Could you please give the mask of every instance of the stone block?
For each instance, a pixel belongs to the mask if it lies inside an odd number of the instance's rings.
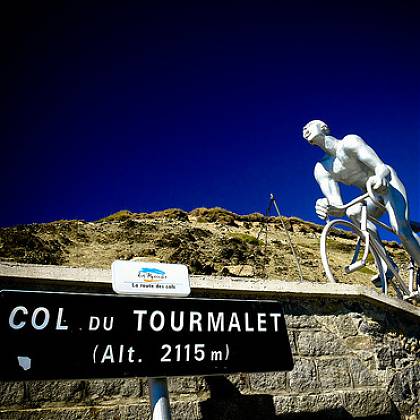
[[[390,400],[383,389],[373,389],[362,391],[344,391],[319,394],[294,395],[279,395],[274,397],[274,403],[276,415],[280,417],[290,415],[299,418],[305,418],[305,414],[310,418],[328,419],[326,418],[343,419],[357,417],[366,418],[372,416],[391,416],[395,414]]]
[[[317,411],[321,411],[338,410],[342,409],[344,404],[343,394],[340,392],[332,392],[334,393],[329,393],[317,395],[316,403]]]
[[[276,414],[279,418],[288,418],[288,414],[291,418],[295,418],[338,419],[347,419],[349,416],[344,407],[343,393],[334,391],[334,392],[323,394],[315,394],[279,396],[274,396],[274,402]]]
[[[61,408],[55,409],[51,408],[28,410],[0,411],[0,416],[1,420],[17,420],[15,419],[24,420],[89,420],[94,418],[96,420],[121,419],[120,413],[118,407],[96,408]]]
[[[358,335],[360,323],[362,322],[362,318],[360,314],[356,313],[349,313],[351,314],[341,315],[334,317],[335,332],[344,338],[347,337],[354,336]]]
[[[350,373],[355,387],[366,386],[375,386],[379,385],[379,378],[376,370],[369,369],[369,364],[360,360],[356,358],[350,358],[349,363]]]
[[[285,315],[285,320],[287,328],[306,329],[312,329],[319,328],[319,325],[317,319],[314,315]]]
[[[0,410],[0,419],[3,420],[61,420],[70,420],[69,414],[61,410],[6,410]],[[77,412],[72,412],[72,419],[77,420],[87,419],[87,417],[83,417]]]
[[[318,382],[316,366],[314,360],[308,359],[296,359],[295,362],[294,368],[289,374],[289,379],[290,389],[294,392],[299,392],[315,390],[320,387]]]
[[[117,417],[118,420],[149,420],[151,416],[149,402],[145,402],[140,404],[124,405],[119,405],[119,410],[120,418]],[[104,420],[108,420],[108,416],[107,418]]]
[[[227,375],[226,378],[235,388],[237,391],[241,393],[248,392],[249,388],[249,379],[248,374],[240,373],[242,374]]]
[[[90,407],[86,412],[82,419],[86,419],[105,420],[113,419],[111,420],[122,420],[126,418],[121,415],[123,414],[119,406],[114,406],[106,407],[102,406],[100,407]],[[132,416],[130,420],[134,419]],[[72,418],[69,416],[69,420]],[[64,414],[66,412],[63,410]],[[126,414],[128,413],[123,413]]]
[[[4,407],[16,405],[20,404],[24,402],[25,394],[25,386],[23,382],[0,382],[0,407]]]
[[[383,388],[373,388],[375,389],[358,390],[346,391],[343,393],[344,397],[344,404],[347,412],[354,417],[383,416],[391,415],[394,414],[393,404],[385,389]]]
[[[204,420],[210,419],[225,420],[231,420],[235,419],[246,420],[263,420],[275,418],[275,409],[272,395],[258,394],[260,395],[238,395],[231,398],[211,398],[198,404],[199,412],[199,419]]]
[[[320,385],[323,390],[336,389],[351,387],[351,379],[349,370],[349,366],[347,360],[342,358],[338,359],[327,359],[317,360],[317,365]]]
[[[316,400],[317,402],[317,395],[305,394],[307,395],[279,396],[274,396],[275,415],[280,416],[289,414],[296,415],[302,415],[302,413],[312,413],[317,411]]]
[[[198,417],[197,402],[189,402],[179,401],[173,402],[172,400],[171,405],[171,410],[172,420],[197,420]]]
[[[388,340],[388,342],[377,348],[377,369],[385,369],[391,367],[396,367],[396,362],[397,360],[406,358],[407,354],[406,353],[400,344],[397,340]]]
[[[273,391],[281,392],[286,390],[287,382],[287,374],[284,372],[275,372],[271,373],[257,373],[249,374],[250,386],[252,391],[265,393],[268,392],[273,393]]]
[[[357,357],[365,362],[368,362],[369,366],[373,369],[375,368],[376,370],[376,348],[374,351],[360,350],[357,351]]]
[[[373,351],[374,349],[375,344],[373,339],[369,336],[363,335],[359,335],[355,336],[351,336],[346,338],[345,341],[345,345],[351,350],[355,351],[364,350]]]
[[[314,418],[321,419],[336,418],[334,419],[348,418],[343,406],[344,404],[342,393],[338,392],[322,394],[312,394],[289,396],[274,396],[275,414],[281,418],[291,415],[291,418]]]
[[[298,413],[312,413],[317,411],[317,407],[316,403],[317,399],[318,396],[314,394],[313,395],[309,394],[307,395],[299,395],[297,398],[297,403]]]
[[[389,379],[388,392],[392,399],[397,403],[405,402],[409,404],[413,402],[420,402],[420,364],[413,364],[413,365],[405,368],[399,371],[396,371]]]
[[[74,402],[97,403],[114,399],[139,398],[143,395],[143,387],[141,381],[137,378],[130,378],[126,379],[115,379],[93,380],[82,381],[78,380],[46,381],[31,381],[26,384],[28,401],[32,404],[40,404],[44,402]]]
[[[86,397],[87,382],[78,380],[66,380],[58,381],[46,380],[44,381],[31,381],[26,383],[27,394],[27,398],[30,404],[33,405],[41,404],[45,402],[51,403],[58,402],[83,402]]]
[[[310,356],[341,355],[346,354],[347,350],[343,344],[340,338],[333,334],[328,332],[319,331],[319,332],[302,331],[297,333],[297,343],[298,351],[301,356]]]
[[[148,403],[124,405],[85,407],[68,407],[35,409],[15,410],[0,410],[0,419],[3,420],[88,420],[150,420],[150,412]]]
[[[205,377],[199,376],[201,377],[196,377],[196,380],[197,394],[204,395],[204,397],[207,396],[209,396],[209,390],[206,382]]]
[[[347,314],[345,315],[340,315],[318,316],[315,317],[317,322],[319,326],[322,326],[331,332],[342,338],[358,335],[358,327],[360,323],[360,318],[352,317]]]
[[[369,335],[376,336],[384,334],[385,330],[384,324],[379,321],[380,320],[374,319],[363,319],[360,323],[358,328],[360,333]]]
[[[169,378],[168,383],[168,389],[171,394],[186,394],[191,393],[195,394],[197,391],[197,377],[175,377],[173,378]]]
[[[141,398],[144,394],[144,387],[141,379],[137,378],[128,378],[124,379],[115,379],[93,380],[87,381],[85,391],[86,399],[97,404],[102,401],[113,400],[122,400],[128,398]]]
[[[299,405],[298,396],[283,395],[277,396],[274,396],[273,401],[274,399],[275,413],[277,415],[282,415],[292,413],[298,413],[298,407]]]

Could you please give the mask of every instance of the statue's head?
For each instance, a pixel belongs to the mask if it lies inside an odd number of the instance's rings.
[[[320,120],[312,120],[303,127],[303,137],[311,144],[315,143],[317,139],[321,139],[327,135],[329,135],[330,131],[326,123]]]

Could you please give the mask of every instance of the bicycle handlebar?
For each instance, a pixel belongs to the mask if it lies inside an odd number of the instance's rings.
[[[369,194],[368,192],[356,198],[345,204],[341,205],[328,205],[328,208],[331,208],[344,211],[345,210],[350,207],[363,201],[367,198],[369,198]]]
[[[385,206],[377,199],[372,187],[370,180],[368,180],[366,184],[366,186],[367,192],[361,196],[357,197],[346,204],[340,205],[329,205],[328,207],[343,211],[354,205],[359,203],[363,201],[368,198],[370,198],[375,205],[380,208],[385,209]]]

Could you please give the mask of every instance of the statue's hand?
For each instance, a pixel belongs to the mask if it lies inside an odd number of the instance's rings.
[[[323,220],[325,220],[329,214],[336,217],[340,217],[344,215],[345,214],[345,210],[340,209],[334,206],[335,205],[330,205],[327,198],[321,198],[316,201],[315,209],[316,209],[317,216]]]
[[[316,201],[315,209],[317,214],[320,219],[324,220],[326,219],[328,214],[328,210],[329,204],[327,198],[321,198]]]
[[[367,182],[371,185],[373,190],[376,192],[380,193],[384,193],[387,191],[388,185],[388,181],[386,176],[382,176],[374,175],[369,178]]]

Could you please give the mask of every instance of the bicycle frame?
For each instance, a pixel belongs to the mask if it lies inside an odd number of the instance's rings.
[[[330,206],[337,210],[345,210],[354,205],[361,203],[362,207],[361,210],[360,227],[353,222],[341,219],[336,219],[327,223],[322,233],[321,240],[321,257],[326,274],[328,278],[331,282],[336,282],[329,266],[326,249],[326,237],[328,233],[335,224],[343,225],[348,227],[359,236],[354,255],[350,264],[344,268],[344,272],[348,274],[352,273],[366,266],[369,252],[374,256],[381,280],[382,291],[387,294],[387,282],[388,280],[393,284],[394,288],[401,298],[408,299],[420,296],[418,273],[415,273],[415,267],[412,258],[409,270],[409,286],[407,287],[393,263],[391,262],[382,245],[375,238],[371,237],[371,233],[368,229],[367,224],[368,220],[389,231],[398,236],[394,229],[373,217],[368,215],[366,198],[371,198],[375,205],[384,208],[383,204],[378,201],[374,195],[369,185],[367,185],[368,192],[341,206]],[[393,275],[393,278],[388,279],[379,260],[383,260]],[[362,258],[358,260],[362,243],[364,243],[364,249]]]

